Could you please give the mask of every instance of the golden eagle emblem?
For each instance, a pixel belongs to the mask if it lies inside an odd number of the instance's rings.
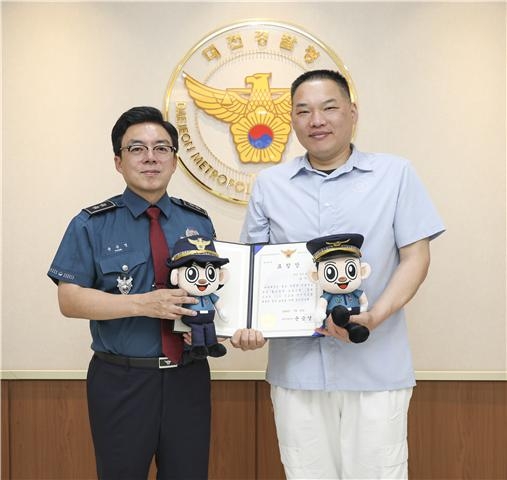
[[[241,163],[280,163],[291,130],[290,121],[291,104],[290,97],[290,88],[270,88],[270,73],[258,73],[245,77],[245,84],[251,88],[229,88],[222,90],[211,87],[201,83],[187,74],[183,73],[185,85],[191,98],[197,106],[209,115],[230,125],[230,129]]]
[[[198,250],[204,250],[206,246],[208,246],[211,242],[212,241],[207,241],[199,237],[200,238],[194,239],[196,240],[188,239],[188,242],[192,244],[197,247]]]
[[[289,258],[298,250],[294,249],[285,249],[287,250],[282,250],[281,252],[285,257]]]

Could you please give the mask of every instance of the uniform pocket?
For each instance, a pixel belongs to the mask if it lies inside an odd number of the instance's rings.
[[[147,257],[140,251],[133,251],[100,259],[99,264],[102,275],[103,285],[104,290],[109,292],[118,293],[119,286],[132,284],[132,279],[129,283],[129,277],[138,281],[146,275],[146,267]]]

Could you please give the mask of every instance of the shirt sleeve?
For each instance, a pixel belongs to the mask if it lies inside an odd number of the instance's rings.
[[[254,184],[254,186],[250,198],[245,219],[240,236],[240,241],[244,243],[265,243],[269,242],[270,236],[270,232],[269,221],[264,212],[263,203],[262,187],[259,176]]]
[[[407,162],[402,173],[394,220],[394,228],[397,246],[400,248],[425,238],[433,239],[445,231],[444,225],[426,189],[411,165]]]
[[[75,284],[86,287],[92,287],[95,279],[95,266],[93,254],[93,250],[86,225],[81,217],[77,215],[70,223],[65,233],[52,263],[48,272],[48,276],[57,284],[61,281]]]

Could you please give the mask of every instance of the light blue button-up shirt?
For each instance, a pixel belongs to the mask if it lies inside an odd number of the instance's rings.
[[[372,273],[361,285],[366,294],[371,307],[385,288],[399,262],[398,249],[425,238],[433,239],[446,229],[423,185],[407,160],[387,154],[361,153],[354,147],[351,155],[345,164],[328,175],[312,168],[306,156],[261,171],[254,185],[241,235],[241,241],[247,243],[272,243],[303,242],[317,237],[338,233],[361,233],[365,239],[362,248],[363,260],[371,265]],[[331,337],[278,339],[270,339],[267,379],[271,384],[294,389],[379,391],[411,387],[415,381],[403,309],[389,318],[373,331],[367,341],[360,344],[346,343]]]

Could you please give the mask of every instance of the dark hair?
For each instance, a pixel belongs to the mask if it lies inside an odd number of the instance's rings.
[[[322,69],[324,70],[314,70],[308,71],[299,76],[291,85],[291,100],[293,99],[295,92],[299,86],[303,83],[308,81],[325,79],[334,81],[338,85],[349,100],[351,100],[350,89],[348,83],[346,79],[342,74],[337,71]]]
[[[173,145],[178,151],[178,133],[175,127],[169,122],[165,121],[160,110],[156,108],[147,106],[141,106],[139,107],[134,107],[123,113],[116,122],[111,133],[112,144],[115,155],[120,155],[121,144],[124,135],[126,131],[130,126],[142,123],[155,123],[160,125],[166,130],[170,137]]]

